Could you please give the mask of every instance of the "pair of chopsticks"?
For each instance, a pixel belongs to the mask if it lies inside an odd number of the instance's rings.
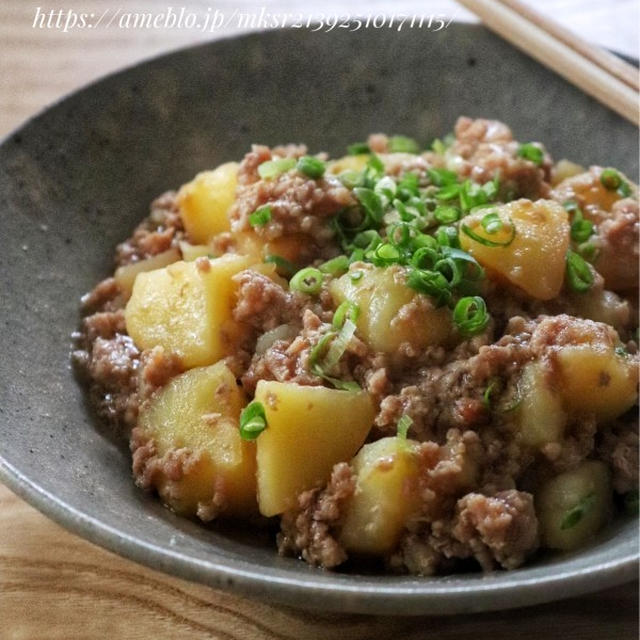
[[[638,70],[613,54],[591,44],[518,0],[458,0],[461,4],[474,13],[492,30],[587,93],[632,122],[638,124],[640,99]]]

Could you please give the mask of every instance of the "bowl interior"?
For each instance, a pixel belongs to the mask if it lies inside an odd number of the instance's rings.
[[[4,247],[0,255],[2,346],[0,365],[0,475],[13,488],[53,518],[87,538],[141,562],[192,579],[296,605],[355,612],[420,613],[471,611],[529,604],[606,586],[633,577],[637,546],[636,524],[621,519],[588,548],[568,556],[549,555],[516,572],[426,579],[325,573],[276,555],[264,532],[202,526],[174,516],[132,485],[128,453],[97,426],[69,366],[70,335],[78,323],[79,297],[110,272],[114,245],[126,237],[157,194],[180,185],[198,171],[241,156],[252,143],[306,142],[311,151],[342,152],[347,144],[375,131],[409,134],[425,142],[450,130],[459,114],[500,118],[512,126],[518,140],[543,140],[554,157],[617,166],[635,179],[638,171],[638,133],[635,128],[479,26],[454,25],[438,34],[420,30],[317,34],[301,31],[278,31],[211,43],[165,56],[113,75],[63,100],[7,138],[0,148],[0,195]]]

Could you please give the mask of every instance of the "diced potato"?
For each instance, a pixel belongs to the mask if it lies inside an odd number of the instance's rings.
[[[605,524],[611,512],[612,504],[612,492],[609,472],[605,464],[599,461],[585,461],[577,468],[563,473],[546,482],[535,495],[535,501],[543,545],[550,548],[568,550],[575,549],[581,546]]]
[[[193,245],[182,240],[179,244],[183,260],[190,263],[200,257],[212,257],[212,248],[208,245]]]
[[[614,327],[618,332],[629,325],[631,317],[631,311],[629,302],[623,299],[614,292],[594,287],[585,292],[569,294],[573,315],[610,325]]]
[[[362,337],[374,350],[394,354],[403,342],[408,342],[414,348],[419,350],[431,345],[442,345],[450,339],[452,332],[452,323],[451,312],[447,307],[435,308],[430,301],[407,286],[399,269],[391,267],[368,269],[364,270],[364,276],[354,282],[350,272],[331,282],[330,291],[336,306],[346,299],[360,306],[360,314],[356,323]]]
[[[114,277],[120,288],[126,297],[130,296],[133,288],[134,282],[138,274],[158,269],[166,266],[180,260],[180,252],[177,248],[173,247],[166,251],[143,260],[119,267],[115,271]]]
[[[612,205],[623,197],[615,190],[609,190],[602,183],[600,178],[602,167],[593,166],[589,170],[567,178],[555,186],[552,196],[560,202],[575,200],[582,209],[584,216],[597,224],[607,217],[606,213],[611,211]]]
[[[268,426],[257,439],[257,465],[258,499],[261,514],[268,516],[279,514],[296,506],[297,496],[303,491],[327,482],[334,464],[350,460],[363,444],[373,422],[374,408],[367,392],[354,392],[261,380],[257,386],[255,399],[263,404]]]
[[[181,216],[190,241],[195,244],[207,244],[215,234],[230,230],[230,223],[227,213],[235,199],[237,180],[238,163],[230,162],[221,165],[213,170],[200,173],[190,182],[182,186],[178,193],[177,200]]]
[[[253,231],[242,231],[234,234],[236,251],[241,254],[254,256],[256,260],[260,261],[268,256],[273,255],[279,256],[295,264],[301,264],[308,255],[309,245],[309,236],[306,237],[301,234],[293,234],[266,241],[259,236]]]
[[[369,159],[369,154],[359,154],[357,155],[345,156],[327,163],[327,172],[334,175],[337,175],[345,171],[354,171],[359,172],[364,169]]]
[[[125,310],[126,329],[138,348],[145,349],[160,346],[181,358],[184,368],[188,368],[210,364],[233,352],[242,329],[232,320],[233,299],[237,286],[231,277],[251,264],[251,259],[245,256],[226,255],[213,260],[204,259],[194,262],[177,262],[165,268],[137,275],[132,294]]]
[[[464,218],[463,223],[479,236],[493,242],[507,242],[512,228],[510,221],[515,225],[515,237],[508,246],[488,246],[460,231],[460,241],[463,249],[469,252],[486,268],[490,277],[506,280],[519,287],[535,299],[548,300],[557,296],[562,288],[565,270],[565,258],[569,243],[569,225],[567,212],[559,203],[548,200],[532,201],[521,199],[489,209],[483,209]],[[503,229],[491,235],[483,229],[481,222],[484,216],[495,211],[503,222]]]
[[[516,419],[520,432],[521,441],[526,445],[537,448],[551,442],[561,442],[567,420],[567,416],[563,408],[562,397],[548,384],[543,366],[538,361],[525,366],[518,387],[520,402],[517,410]]]
[[[613,349],[598,345],[586,345],[566,346],[559,350],[556,355],[560,381],[557,388],[563,395],[566,408],[571,412],[595,412],[598,421],[602,422],[615,418],[633,406],[637,399],[638,369],[632,360],[622,355],[618,355]]]
[[[222,500],[220,507],[226,515],[244,516],[257,512],[255,443],[242,440],[239,434],[239,416],[245,401],[233,374],[223,362],[211,366],[193,369],[174,378],[154,396],[139,417],[138,426],[146,437],[153,439],[159,457],[185,447],[194,457],[185,467],[179,477],[165,469],[160,469],[155,478],[156,487],[164,502],[177,512],[184,515],[197,515],[199,506],[211,505],[214,495]]]
[[[585,171],[584,167],[566,159],[562,159],[557,162],[553,169],[552,180],[552,185],[556,186],[564,180],[584,172]]]
[[[418,488],[418,463],[415,451],[416,442],[394,437],[387,437],[364,446],[352,462],[352,466],[357,476],[355,493],[346,507],[346,513],[339,535],[339,540],[349,552],[380,555],[390,551],[396,546],[409,516],[419,508],[420,500]]]

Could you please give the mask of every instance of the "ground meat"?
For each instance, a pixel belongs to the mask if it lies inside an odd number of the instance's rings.
[[[98,311],[115,311],[124,307],[124,301],[120,287],[114,277],[109,277],[99,283],[92,291],[85,295],[81,299],[83,311],[86,313],[94,313]]]
[[[513,569],[521,565],[530,554],[536,550],[539,544],[537,519],[535,514],[532,495],[521,491],[511,490],[498,493],[492,498],[472,492],[459,500],[456,506],[457,514],[451,531],[453,538],[467,547],[485,570],[492,570],[496,562],[506,569]]]
[[[634,416],[635,422],[631,424],[621,421],[603,430],[598,448],[598,455],[609,464],[613,474],[613,486],[616,492],[623,493],[638,489],[639,453],[639,442],[637,416]]]
[[[340,520],[345,503],[350,499],[355,490],[355,477],[348,463],[339,463],[333,469],[327,488],[305,491],[299,496],[297,508],[284,514],[281,521],[281,532],[278,537],[278,548],[280,553],[299,555],[309,563],[326,568],[338,566],[348,558],[346,552],[334,536],[334,528]]]
[[[307,147],[304,145],[288,145],[275,147],[272,149],[264,145],[259,145],[253,144],[251,150],[244,157],[239,167],[238,174],[238,184],[244,186],[260,181],[261,178],[258,172],[258,167],[263,163],[272,160],[274,157],[279,158],[298,158],[307,154]]]
[[[250,229],[249,217],[257,208],[268,203],[271,209],[271,220],[266,224],[255,228],[256,233],[265,240],[272,240],[286,235],[301,234],[309,237],[309,242],[322,247],[333,242],[334,232],[328,222],[330,218],[343,208],[355,205],[355,201],[349,190],[343,186],[337,178],[330,176],[316,180],[310,179],[295,170],[288,171],[273,179],[265,180],[257,179],[253,168],[258,160],[262,162],[271,158],[274,152],[254,147],[253,151],[247,156],[241,168],[242,176],[236,194],[236,200],[229,213],[231,221],[232,231],[237,232]]]
[[[130,447],[132,454],[132,470],[136,484],[142,489],[148,491],[157,489],[164,499],[174,504],[179,503],[182,497],[183,490],[180,482],[184,476],[193,473],[194,469],[199,465],[203,454],[186,448],[171,449],[163,455],[159,455],[154,441],[146,437],[143,431],[136,427],[132,432]],[[197,506],[197,516],[204,521],[211,521],[223,513],[228,506],[228,500],[223,479],[219,477],[214,480],[212,491],[212,496],[210,500],[199,502]]]
[[[501,187],[501,195],[510,199],[517,197],[525,197],[533,200],[546,197],[550,192],[551,159],[546,152],[541,166],[518,156],[519,143],[514,140],[510,129],[503,123],[490,120],[460,117],[455,126],[455,141],[446,153],[448,167],[463,177],[470,178],[479,183],[487,182],[499,174]]]
[[[639,278],[638,264],[639,256],[639,236],[640,226],[638,210],[638,202],[634,199],[628,198],[614,203],[610,215],[598,225],[597,234],[593,241],[598,253],[594,265],[597,270],[604,278],[606,287],[614,291],[623,291],[638,288]]]
[[[141,260],[166,251],[172,246],[177,246],[177,242],[183,235],[183,227],[177,204],[175,192],[169,191],[152,202],[150,214],[134,231],[131,237],[116,248],[116,265],[124,265]]]

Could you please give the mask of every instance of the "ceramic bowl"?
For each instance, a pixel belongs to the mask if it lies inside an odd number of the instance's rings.
[[[459,114],[497,118],[510,124],[519,140],[543,140],[555,158],[613,165],[636,177],[638,133],[634,127],[479,26],[452,25],[442,32],[371,30],[356,33],[277,31],[218,41],[157,58],[108,77],[61,100],[5,139],[0,148],[0,210],[3,246],[0,256],[2,289],[0,383],[0,479],[37,508],[78,535],[148,566],[196,581],[295,606],[337,611],[385,614],[461,613],[527,605],[604,588],[633,578],[637,572],[638,543],[636,522],[620,518],[588,547],[571,554],[549,554],[516,571],[429,578],[325,572],[291,558],[278,558],[271,540],[248,529],[200,525],[173,515],[132,483],[128,450],[108,436],[93,417],[69,366],[70,335],[77,325],[80,296],[111,271],[113,249],[146,213],[149,201],[167,188],[175,188],[201,170],[242,156],[252,142],[272,143],[305,141],[312,151],[342,152],[347,144],[375,131],[409,134],[425,142],[450,130]]]

